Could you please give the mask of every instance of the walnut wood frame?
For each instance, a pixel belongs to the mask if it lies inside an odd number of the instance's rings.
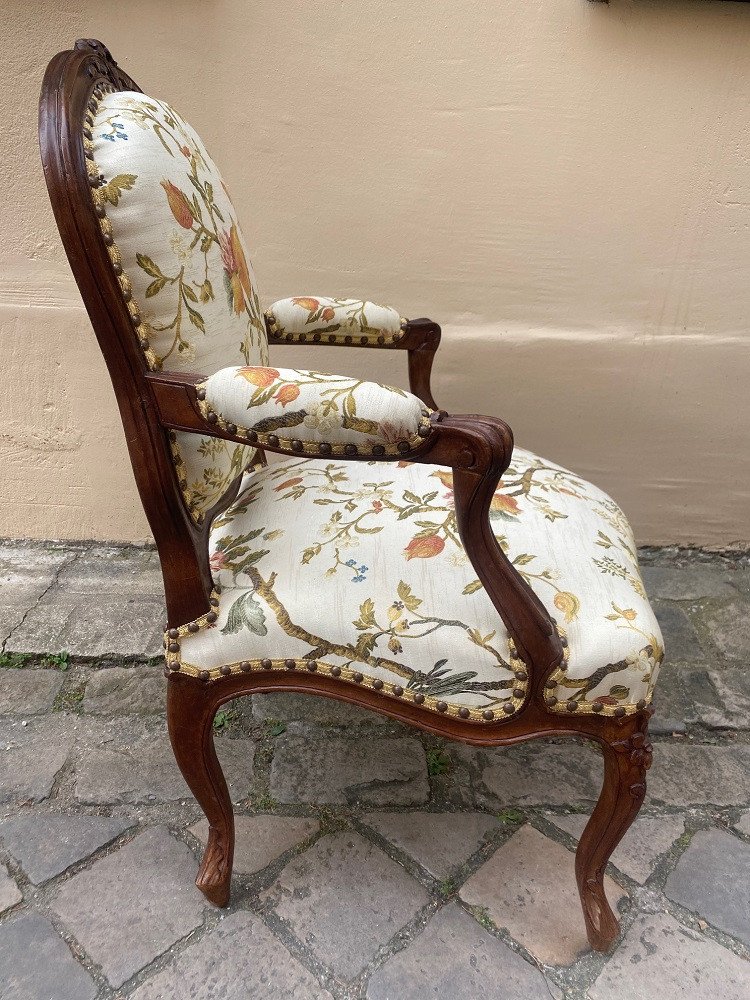
[[[563,659],[563,641],[543,605],[503,554],[490,527],[489,505],[498,482],[510,461],[514,441],[509,426],[499,419],[475,415],[453,416],[441,411],[432,414],[430,432],[414,450],[396,457],[453,469],[457,523],[464,547],[528,670],[528,695],[516,715],[485,722],[448,717],[337,678],[299,671],[255,671],[206,681],[168,670],[168,728],[177,763],[209,820],[209,838],[197,879],[197,886],[219,907],[228,903],[234,846],[234,818],[226,783],[214,749],[212,721],[220,704],[243,694],[284,690],[321,695],[373,709],[422,729],[474,745],[505,746],[533,738],[567,736],[597,740],[604,757],[604,785],[576,852],[575,869],[590,944],[604,951],[614,942],[620,928],[603,891],[603,875],[608,859],[640,808],[645,792],[645,773],[652,761],[647,729],[651,708],[619,718],[553,711],[544,684]],[[160,555],[170,629],[208,612],[212,583],[206,550],[211,516],[235,499],[239,479],[199,527],[186,509],[169,446],[170,431],[191,431],[246,443],[248,439],[227,433],[202,418],[195,389],[204,376],[148,370],[103,239],[91,197],[83,138],[102,85],[120,90],[140,90],[99,41],[79,40],[73,49],[57,54],[48,65],[41,92],[39,126],[41,153],[48,190],[60,234],[113,383],[139,492]],[[431,365],[440,340],[440,328],[429,319],[408,322],[396,343],[352,345],[408,350],[410,389],[432,407]],[[351,455],[344,460],[372,460],[372,455]],[[269,336],[270,343],[285,344],[284,337]],[[282,441],[271,451],[290,452]]]

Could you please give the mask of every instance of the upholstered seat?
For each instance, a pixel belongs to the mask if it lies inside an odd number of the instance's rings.
[[[214,523],[210,538],[211,567],[219,592],[218,620],[193,633],[183,628],[179,653],[171,655],[183,671],[219,673],[252,669],[268,658],[281,670],[290,658],[300,670],[314,662],[315,669],[380,687],[385,692],[454,715],[467,708],[476,719],[515,712],[526,695],[526,670],[513,654],[506,630],[467,557],[457,533],[450,470],[405,462],[392,466],[301,460],[285,461],[249,474],[235,503]],[[502,547],[568,636],[568,669],[556,673],[549,695],[563,711],[631,712],[649,702],[663,652],[659,627],[647,601],[637,565],[632,534],[622,512],[605,493],[557,465],[518,448],[491,505],[492,528]]]

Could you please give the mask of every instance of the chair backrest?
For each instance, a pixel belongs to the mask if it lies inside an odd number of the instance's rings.
[[[149,419],[153,406],[145,372],[162,368],[208,375],[230,365],[268,364],[266,330],[255,282],[234,207],[217,168],[194,130],[166,103],[146,95],[119,68],[102,42],[80,39],[72,50],[58,54],[47,68],[40,101],[40,146],[49,193],[65,249],[111,374],[144,507],[162,555],[189,536],[198,551],[212,511],[227,503],[243,471],[255,460],[254,448],[178,431],[166,434]],[[210,576],[202,565],[203,591],[210,585]]]

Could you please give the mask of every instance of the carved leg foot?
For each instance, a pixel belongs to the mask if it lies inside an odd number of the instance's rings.
[[[234,846],[234,817],[227,785],[215,751],[213,736],[213,719],[219,701],[209,688],[189,678],[170,677],[167,702],[169,734],[176,760],[181,771],[207,818],[209,823],[209,836],[196,881],[197,886],[210,902],[221,908],[229,903]]]
[[[634,718],[632,730],[623,732],[620,738],[610,742],[602,741],[604,757],[604,781],[598,801],[580,840],[576,853],[575,870],[590,946],[597,951],[607,951],[619,935],[619,923],[605,895],[603,883],[605,867],[613,851],[634,820],[644,799],[646,789],[645,774],[651,765],[652,749],[648,739],[648,712]]]

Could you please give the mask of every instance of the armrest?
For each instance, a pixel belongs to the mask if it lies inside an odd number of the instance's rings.
[[[409,382],[412,393],[433,409],[438,408],[431,391],[430,380],[433,361],[441,340],[441,330],[438,324],[426,318],[409,320],[401,318],[395,309],[363,300],[345,298],[341,299],[318,296],[300,296],[278,300],[264,313],[269,344],[320,344],[328,346],[351,346],[382,349],[399,349],[408,351]]]
[[[374,457],[412,453],[430,433],[429,412],[418,398],[401,389],[344,376],[304,370],[263,367],[234,367],[221,370],[196,386],[198,406],[206,420],[240,435],[257,435],[258,444],[285,445],[294,452],[311,454],[362,453]]]
[[[367,346],[392,346],[402,339],[403,329],[407,323],[395,309],[364,300],[349,298],[334,298],[319,296],[298,296],[278,300],[265,313],[267,329],[270,340],[278,342],[298,343],[302,342]]]

